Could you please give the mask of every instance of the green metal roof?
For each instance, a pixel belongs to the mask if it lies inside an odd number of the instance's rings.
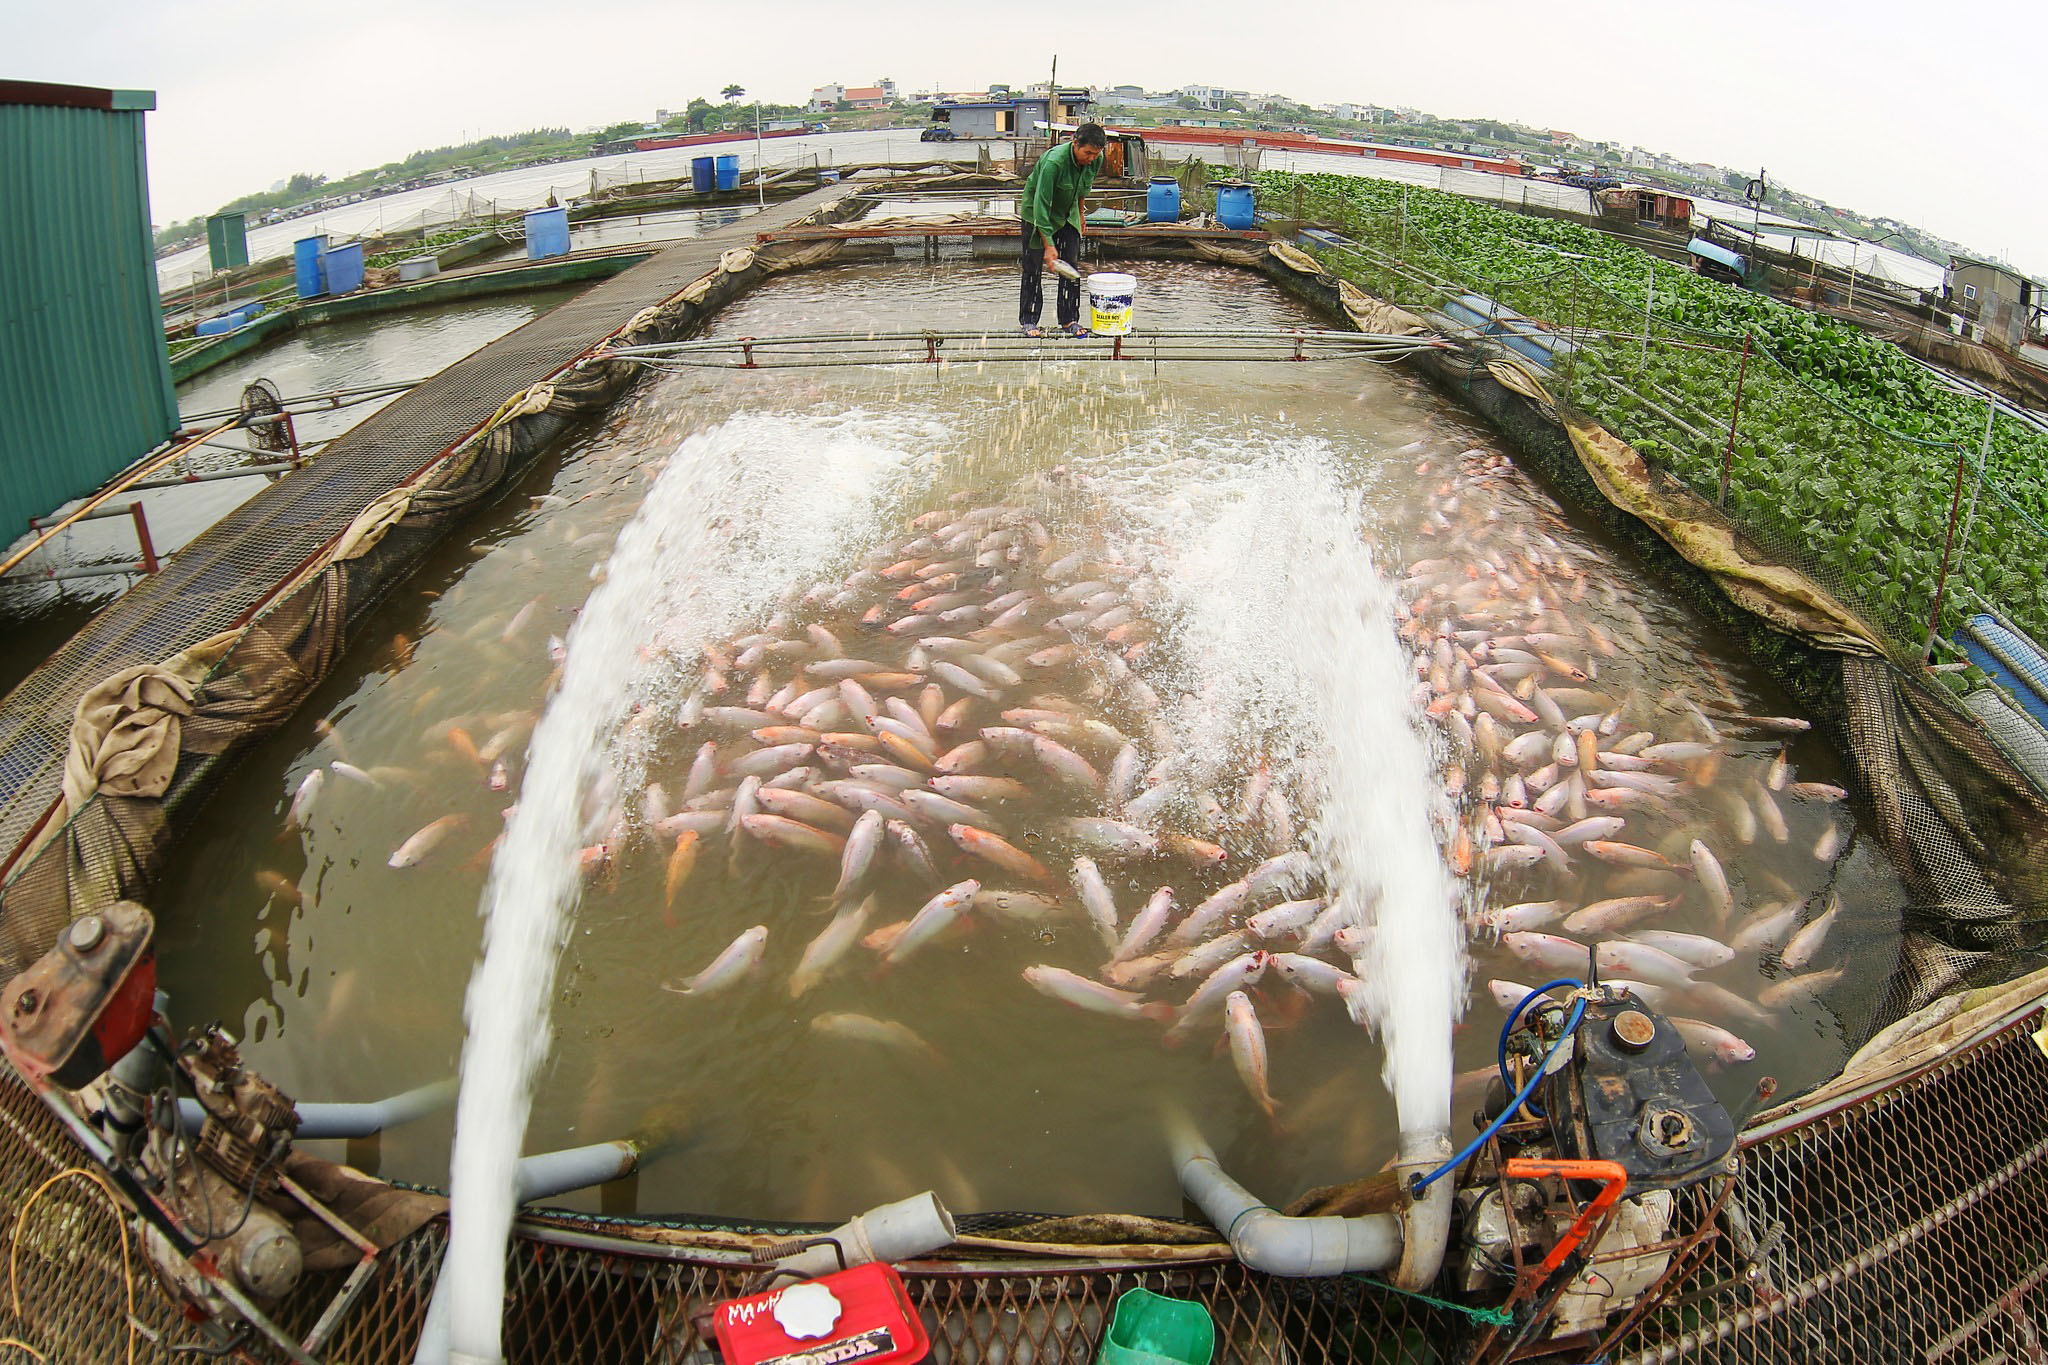
[[[154,93],[0,81],[0,544],[26,529],[27,520],[93,488],[168,437],[179,425],[156,283],[147,188],[143,111],[154,108]]]

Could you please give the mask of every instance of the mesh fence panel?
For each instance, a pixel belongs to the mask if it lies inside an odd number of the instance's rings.
[[[1969,1052],[1849,1109],[1834,1112],[1746,1147],[1742,1179],[1718,1239],[1698,1273],[1611,1349],[1614,1365],[1675,1361],[1973,1361],[2040,1359],[2042,1283],[2048,1264],[2048,1063],[2027,1033],[2041,1020],[2037,1012]],[[1688,1216],[1697,1218],[1705,1196],[1694,1194]]]
[[[1982,1042],[1872,1096],[1745,1143],[1743,1172],[1698,1265],[1600,1354],[1617,1365],[1672,1361],[1870,1362],[2038,1359],[2042,1282],[2048,1271],[2048,1062],[2028,1034],[2042,1019],[2035,1009]],[[1230,1265],[989,1267],[963,1263],[912,1266],[905,1279],[941,1362],[1090,1362],[1120,1292],[1135,1286],[1204,1302],[1216,1320],[1218,1361],[1415,1364],[1461,1360],[1477,1332],[1466,1315],[1394,1293],[1363,1278],[1279,1281]],[[131,1286],[137,1360],[173,1360],[170,1347],[204,1342],[147,1272],[133,1239],[124,1269],[120,1233],[97,1186],[66,1178],[27,1205],[34,1189],[80,1159],[67,1134],[11,1072],[0,1070],[0,1202],[18,1272],[20,1310],[6,1330],[54,1360],[120,1360],[125,1355]],[[550,1228],[579,1232],[588,1220],[544,1218],[510,1253],[505,1339],[509,1361],[709,1361],[701,1316],[715,1302],[753,1288],[755,1270],[647,1248],[562,1246]],[[410,1359],[432,1294],[446,1233],[433,1224],[381,1255],[372,1278],[319,1354],[327,1362],[386,1362]],[[343,1282],[337,1273],[310,1275],[273,1314],[280,1326],[303,1339]],[[1688,1235],[1711,1210],[1713,1190],[1701,1187],[1683,1197],[1674,1236]]]
[[[1352,245],[1329,254],[1331,267],[1370,291],[1411,308],[1435,310],[1473,294],[1553,328],[1571,342],[1559,376],[1560,395],[1601,421],[1652,463],[1724,508],[1757,547],[1806,572],[1866,618],[1903,658],[1920,656],[1941,597],[1940,634],[1954,627],[1961,603],[1991,602],[2038,637],[2048,636],[2048,491],[2036,475],[2044,436],[2009,414],[1997,415],[1987,439],[1892,431],[1826,392],[1804,369],[1830,383],[1842,380],[1834,358],[1818,353],[1787,361],[1757,342],[1687,326],[1667,266],[1644,255],[1641,292],[1598,284],[1577,262],[1577,254],[1542,242],[1533,225],[1508,229],[1509,250],[1423,225],[1406,189],[1386,185],[1363,195],[1309,181],[1298,191],[1303,216],[1339,225]],[[1931,432],[1982,423],[1958,409],[1982,401],[1961,392],[1939,410],[1898,409],[1907,424]]]

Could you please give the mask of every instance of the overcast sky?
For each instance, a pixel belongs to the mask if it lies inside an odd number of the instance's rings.
[[[1029,6],[802,0],[710,8],[664,0],[594,0],[578,3],[359,0],[350,6],[223,0],[0,0],[8,42],[0,76],[157,91],[159,109],[147,120],[154,218],[185,219],[300,170],[338,176],[478,134],[646,117],[736,82],[767,99],[793,103],[828,81],[969,89],[1043,79],[1057,53],[1061,80],[1167,89],[1194,82],[1285,94],[1312,104],[1340,100],[1414,106],[1440,115],[1518,120],[1728,166],[1767,167],[1773,179],[1869,214],[1888,214],[2048,274],[2048,190],[2035,156],[2048,131],[2039,73],[2048,13],[2025,0],[1842,4],[1749,0],[1684,5],[1615,0],[1462,0],[1271,9],[1193,1]]]

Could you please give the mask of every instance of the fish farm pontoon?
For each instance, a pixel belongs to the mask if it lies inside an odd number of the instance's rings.
[[[1187,1360],[1988,1360],[2036,1352],[2048,1073],[2036,918],[2048,806],[2017,745],[1922,669],[1920,649],[1560,396],[1618,331],[1487,297],[1327,224],[1303,238],[1131,215],[1093,245],[1149,282],[1132,336],[1048,341],[1011,332],[1012,265],[978,266],[974,242],[1015,243],[1014,219],[863,216],[940,191],[1015,192],[1015,177],[870,175],[665,248],[409,390],[172,557],[59,650],[0,706],[0,1207],[10,1228],[11,1320],[0,1346],[45,1359],[1123,1360],[1148,1293],[1200,1306]],[[422,1065],[463,1023],[397,948],[483,885],[493,918],[471,994],[460,1100],[445,1075],[346,1095],[316,1058],[351,1050]],[[382,947],[310,980],[296,935],[345,933],[301,912],[326,895]],[[266,983],[242,1024],[190,1026],[241,987],[211,933],[255,927]],[[862,271],[911,274],[929,325],[863,325]],[[444,1140],[456,1104],[453,1179],[380,1180]],[[1487,972],[1477,1027],[1453,1039],[1471,954]],[[532,1090],[552,1028],[572,1063]],[[289,1093],[263,1074],[272,1055],[316,1082]],[[268,899],[248,927],[230,917],[254,879]],[[213,819],[284,818],[238,841]],[[824,1100],[776,1109],[804,1077]],[[1351,440],[1375,459],[1338,477]]]

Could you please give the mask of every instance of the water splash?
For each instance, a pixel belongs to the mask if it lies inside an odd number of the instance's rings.
[[[1333,896],[1348,905],[1354,921],[1375,928],[1361,967],[1370,1018],[1385,1043],[1385,1077],[1403,1134],[1443,1132],[1449,1123],[1453,1025],[1462,1009],[1469,969],[1455,906],[1457,891],[1433,833],[1449,811],[1429,745],[1410,704],[1413,673],[1395,627],[1393,591],[1375,568],[1363,495],[1339,481],[1339,455],[1327,443],[1275,434],[1217,441],[1185,436],[1126,463],[1132,472],[1107,476],[1160,581],[1183,675],[1169,720],[1193,773],[1212,773],[1262,756],[1313,816],[1307,835]],[[1198,459],[1202,478],[1172,470],[1170,455]],[[1164,469],[1176,486],[1167,497],[1158,486]]]
[[[483,954],[470,982],[451,1178],[451,1236],[445,1267],[451,1348],[462,1358],[499,1360],[505,1249],[513,1213],[513,1181],[530,1107],[532,1080],[550,1045],[549,1006],[558,958],[581,887],[577,850],[584,841],[586,799],[603,785],[619,786],[612,763],[621,723],[636,704],[662,694],[693,667],[698,646],[734,631],[832,568],[865,538],[913,472],[911,449],[935,445],[931,423],[855,412],[826,416],[740,415],[683,441],[618,539],[604,582],[593,592],[570,634],[561,684],[535,729],[517,809],[497,850],[483,895]]]

